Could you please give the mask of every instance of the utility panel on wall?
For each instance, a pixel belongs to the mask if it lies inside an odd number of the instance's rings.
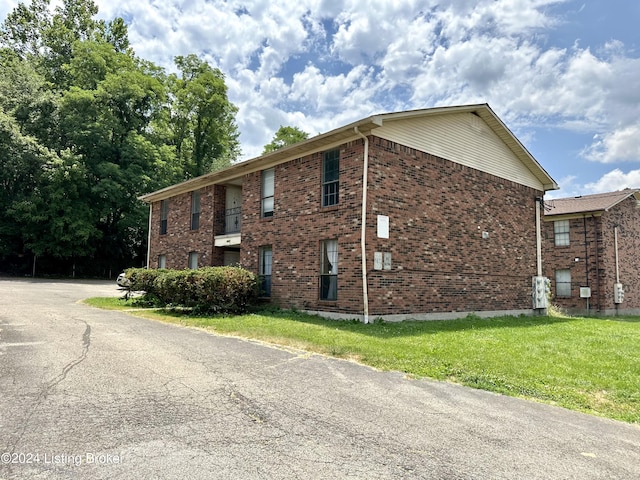
[[[374,270],[382,270],[383,261],[383,257],[382,252],[374,252]]]
[[[392,264],[392,256],[391,252],[374,252],[374,270],[391,270]]]
[[[384,252],[383,255],[383,269],[386,270],[391,270],[392,261],[392,257],[390,252]]]
[[[377,234],[378,238],[389,239],[389,217],[384,215],[377,215]]]

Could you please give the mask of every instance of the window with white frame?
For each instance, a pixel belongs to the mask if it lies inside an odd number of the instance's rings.
[[[271,297],[271,286],[272,264],[272,245],[266,245],[259,248],[259,276],[261,284],[261,296],[267,297]]]
[[[191,194],[191,230],[199,230],[200,206],[200,191],[192,191]]]
[[[163,235],[167,233],[168,208],[168,200],[161,200],[160,205],[160,234]]]
[[[337,205],[339,200],[339,165],[340,153],[339,149],[337,149],[324,152],[323,157],[322,186],[322,206],[328,206]]]
[[[338,270],[338,243],[336,239],[326,240],[321,242],[320,296],[320,300],[337,300]]]
[[[556,288],[556,297],[571,297],[571,273],[569,269],[564,269],[560,270],[556,270],[555,274]]]
[[[158,269],[165,269],[166,267],[166,255],[163,254],[158,256]]]
[[[560,220],[554,222],[554,230],[555,246],[570,246],[569,233],[569,220]]]
[[[198,261],[199,257],[198,252],[189,252],[188,263],[189,261],[189,268],[192,269],[198,269]]]
[[[261,206],[262,212],[261,211],[262,217],[269,217],[273,216],[274,208],[274,183],[275,175],[273,167],[270,169],[264,170],[262,172],[262,202]]]

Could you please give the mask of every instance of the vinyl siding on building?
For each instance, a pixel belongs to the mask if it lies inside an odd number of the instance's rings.
[[[509,148],[489,127],[480,117],[471,113],[459,113],[446,115],[385,122],[383,126],[373,130],[372,134],[461,164],[538,190],[544,190],[543,186],[533,173],[523,164]]]

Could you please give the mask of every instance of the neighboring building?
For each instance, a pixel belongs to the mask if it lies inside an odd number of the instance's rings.
[[[264,293],[276,304],[338,318],[430,319],[459,317],[471,313],[486,316],[501,313],[532,313],[532,277],[538,273],[536,217],[540,218],[539,203],[545,191],[558,188],[554,181],[486,104],[466,106],[436,108],[372,116],[305,141],[141,197],[150,204],[149,267],[183,268],[238,263],[262,276]]]
[[[640,313],[640,189],[627,189],[616,192],[559,199],[545,201],[544,251],[543,256],[546,276],[551,279],[552,302],[567,310],[584,312],[587,308],[594,313],[608,314],[623,313],[635,314]],[[624,292],[622,302],[616,304],[615,284],[621,284]]]

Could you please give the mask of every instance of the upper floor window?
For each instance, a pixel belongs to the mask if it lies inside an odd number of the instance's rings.
[[[339,163],[340,153],[339,149],[337,149],[324,152],[323,157],[322,188],[322,206],[326,206],[337,205],[339,200],[338,194],[339,190]]]
[[[555,246],[570,246],[569,235],[569,220],[560,220],[554,222],[554,230]]]
[[[269,217],[273,216],[274,208],[274,169],[273,168],[262,171],[262,194],[261,213],[262,217]]]
[[[199,229],[200,207],[200,191],[192,191],[191,194],[191,230],[195,230]]]
[[[168,200],[161,200],[160,210],[160,234],[162,235],[167,233],[168,206]]]

